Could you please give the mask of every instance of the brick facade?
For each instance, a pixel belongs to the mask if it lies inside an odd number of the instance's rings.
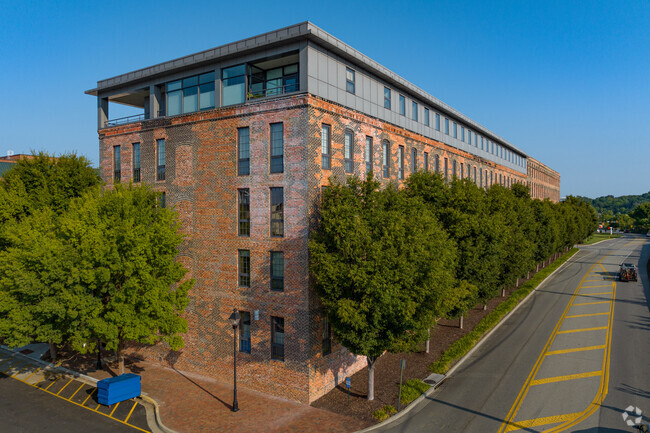
[[[354,133],[353,174],[365,176],[365,139],[372,137],[374,171],[382,181],[397,180],[398,146],[404,146],[404,176],[411,174],[411,148],[417,149],[417,168],[423,170],[423,151],[429,154],[429,169],[434,171],[436,154],[442,171],[446,159],[450,177],[455,161],[458,176],[469,176],[484,187],[497,182],[507,185],[528,180],[524,174],[361,113],[307,94],[250,102],[242,106],[222,108],[173,117],[161,118],[100,130],[100,171],[109,188],[113,182],[113,147],[121,146],[121,182],[132,180],[132,144],[140,142],[141,180],[166,194],[167,205],[176,207],[182,221],[186,239],[180,250],[179,258],[189,270],[188,277],[197,279],[185,314],[189,327],[183,351],[171,352],[163,346],[133,348],[133,353],[164,365],[225,381],[232,379],[233,330],[228,319],[234,307],[251,313],[251,353],[238,353],[238,383],[245,387],[307,403],[317,399],[345,378],[366,365],[365,358],[355,356],[334,342],[331,355],[322,356],[321,304],[309,284],[307,243],[313,215],[321,190],[331,176],[345,180],[343,145],[346,128]],[[284,187],[284,237],[270,237],[270,187]],[[282,173],[270,173],[270,127],[271,123],[282,123],[284,136],[284,169]],[[250,176],[237,176],[237,128],[248,127],[250,134]],[[271,316],[284,317],[284,361],[271,360]],[[242,187],[250,190],[250,236],[238,236],[238,191]],[[270,291],[270,251],[283,251],[285,264],[283,292]],[[332,170],[323,170],[321,164],[321,125],[331,125]],[[238,283],[238,250],[250,250],[250,288],[241,288]],[[165,138],[166,154],[166,177],[164,181],[156,181],[156,142]],[[383,139],[390,143],[390,178],[383,180],[381,168]],[[258,321],[253,318],[256,309],[259,313]]]
[[[549,198],[548,199],[556,203],[560,201],[560,174],[552,169],[531,157],[527,157],[527,162],[528,184],[530,188],[531,197],[542,200]]]

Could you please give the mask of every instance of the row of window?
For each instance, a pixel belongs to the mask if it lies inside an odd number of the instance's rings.
[[[518,166],[524,167],[526,162],[525,158],[507,148],[492,141],[471,130],[470,128],[453,121],[446,117],[441,117],[440,113],[434,113],[434,126],[437,131],[441,131],[441,122],[444,118],[444,133],[453,137],[476,147],[486,151],[498,157]],[[348,67],[346,70],[346,91],[355,95],[355,71]],[[384,108],[392,111],[392,90],[388,87],[384,87]],[[410,115],[412,120],[416,122],[420,122],[419,115],[420,112],[419,105],[416,101],[411,101],[411,106]],[[403,116],[406,116],[406,97],[402,94],[398,94],[398,113]],[[423,117],[422,121],[426,127],[431,127],[431,110],[427,107],[423,107]],[[451,124],[452,130],[449,129]]]
[[[284,255],[282,251],[270,251],[270,273],[271,279],[270,288],[271,290],[280,292],[284,291]],[[238,283],[240,288],[251,288],[251,261],[250,250],[242,250],[238,250]]]
[[[165,159],[165,139],[158,139],[156,142],[156,159],[157,163],[156,180],[161,181],[165,180]],[[132,143],[132,182],[141,182],[141,166],[140,143]],[[114,182],[121,182],[121,145],[117,145],[113,147],[113,170],[114,174],[113,178]]]
[[[284,169],[283,157],[284,155],[284,136],[283,123],[274,123],[270,125],[270,173],[283,173]],[[249,127],[242,127],[237,130],[238,175],[245,176],[250,174],[250,134]]]
[[[284,191],[282,187],[270,187],[270,233],[271,237],[284,237]],[[251,229],[250,208],[250,191],[248,188],[238,189],[238,232],[239,236],[250,236]]]

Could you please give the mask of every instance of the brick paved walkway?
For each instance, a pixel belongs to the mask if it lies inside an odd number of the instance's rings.
[[[232,384],[215,381],[209,378],[152,365],[139,361],[129,369],[133,372],[142,376],[142,390],[159,403],[162,421],[168,427],[182,433],[225,432],[243,432],[250,433],[259,432],[282,433],[323,432],[329,433],[352,432],[368,426],[364,422],[331,412],[295,402],[239,388],[238,393],[239,412],[235,413],[231,412],[232,396]],[[101,379],[111,376],[107,371],[90,372],[85,374]]]

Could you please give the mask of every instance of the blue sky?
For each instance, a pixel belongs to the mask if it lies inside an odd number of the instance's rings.
[[[33,149],[57,153],[75,151],[97,164],[96,99],[83,93],[105,78],[307,20],[309,20],[506,139],[562,174],[561,193],[588,196],[638,194],[650,191],[650,3],[646,1],[419,1],[398,3],[380,0],[369,2],[299,2],[131,1],[127,2],[17,1],[0,0],[0,81],[2,85],[0,111],[0,156],[7,152],[26,153]],[[110,118],[129,114],[111,108]]]

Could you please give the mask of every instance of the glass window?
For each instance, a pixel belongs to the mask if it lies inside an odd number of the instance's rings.
[[[468,163],[467,168],[467,177],[471,179],[471,167]]]
[[[405,115],[405,98],[403,95],[399,95],[399,114],[401,115]]]
[[[467,132],[468,144],[472,145],[472,134],[471,130],[468,129]]]
[[[384,178],[388,178],[390,173],[389,172],[389,158],[390,148],[388,140],[383,140],[382,145],[382,168],[383,176]]]
[[[366,164],[366,173],[369,173],[373,171],[372,157],[373,153],[373,141],[372,137],[366,136],[365,162]]]
[[[461,128],[461,136],[460,140],[464,142],[465,140],[465,129],[462,125]]]
[[[284,318],[271,316],[271,359],[275,360],[284,361]]]
[[[436,130],[440,131],[441,125],[441,119],[440,114],[436,113],[435,116],[435,126]]]
[[[429,154],[426,152],[424,152],[423,155],[424,166],[424,170],[425,172],[429,172]]]
[[[238,175],[243,176],[250,174],[250,154],[249,141],[250,135],[248,126],[243,128],[238,128],[237,132],[238,136],[237,138],[238,144]]]
[[[157,180],[160,181],[165,180],[166,175],[165,170],[165,139],[158,139],[157,142]]]
[[[483,168],[479,169],[479,186],[482,187],[483,187]]]
[[[418,162],[417,159],[417,150],[416,148],[412,148],[411,153],[411,172],[413,173],[417,171]]]
[[[444,121],[445,119],[445,134],[448,135],[449,135],[449,119],[445,118]]]
[[[283,226],[283,219],[284,215],[283,204],[283,187],[270,187],[271,201],[271,236],[276,237],[281,237],[284,235]]]
[[[250,250],[239,250],[239,264],[238,268],[239,276],[239,287],[250,287]]]
[[[271,150],[270,173],[283,173],[283,123],[275,123],[270,125],[271,145]]]
[[[443,176],[446,181],[448,178],[448,173],[449,175],[448,168],[448,159],[446,158],[444,158],[444,174]]]
[[[321,139],[322,165],[322,169],[331,170],[331,129],[330,125],[322,124]]]
[[[271,252],[271,290],[276,291],[284,291],[284,259],[283,252]]]
[[[412,119],[417,122],[418,120],[418,105],[416,102],[412,102]]]
[[[477,176],[477,167],[475,166],[473,170],[474,170],[474,182],[477,182],[478,177]]]
[[[199,82],[201,83],[199,86],[199,109],[202,110],[213,108],[215,107],[215,76],[214,72],[213,72],[199,76]]]
[[[456,122],[454,122],[453,125],[453,136],[454,138],[458,138],[458,126]]]
[[[452,178],[456,178],[457,176],[457,164],[456,160],[453,160],[452,163]]]
[[[398,178],[400,179],[404,179],[404,147],[399,145],[398,150]]]
[[[425,126],[430,126],[430,111],[429,109],[425,107],[424,110],[424,122]]]
[[[133,143],[132,147],[133,157],[133,182],[141,182],[141,173],[140,150],[140,143]]]
[[[390,110],[391,108],[391,91],[389,88],[385,87],[384,88],[384,106],[385,108]]]
[[[120,145],[116,145],[118,146],[113,146],[113,159],[114,175],[114,179],[113,177],[114,182],[120,182],[121,180],[121,149]]]
[[[240,344],[239,351],[245,353],[251,353],[251,319],[250,312],[244,311],[240,311]]]
[[[183,89],[183,113],[193,112],[197,111],[198,105],[198,88],[196,84],[194,86]],[[183,80],[184,84],[189,80]]]
[[[233,67],[222,69],[222,102],[223,106],[241,103],[245,102],[245,76],[246,70],[245,65],[239,65]]]
[[[440,172],[440,166],[439,155],[436,154],[435,157],[435,172]]]
[[[198,110],[212,109],[215,105],[214,100],[214,72],[210,72],[202,75],[193,76],[167,83],[167,115],[177,115],[183,113],[187,113],[194,112]]]
[[[326,316],[323,316],[322,321],[322,353],[324,356],[331,353],[331,328],[328,320]]]
[[[250,196],[249,189],[238,189],[239,209],[238,216],[239,222],[238,224],[239,228],[239,236],[250,236]]]
[[[346,130],[344,140],[344,149],[345,169],[346,173],[353,173],[353,134],[351,130]]]
[[[161,192],[160,197],[160,199],[159,204],[161,208],[165,208],[166,206],[166,192]]]
[[[347,92],[354,94],[355,94],[355,71],[349,68],[346,68],[346,88]]]

